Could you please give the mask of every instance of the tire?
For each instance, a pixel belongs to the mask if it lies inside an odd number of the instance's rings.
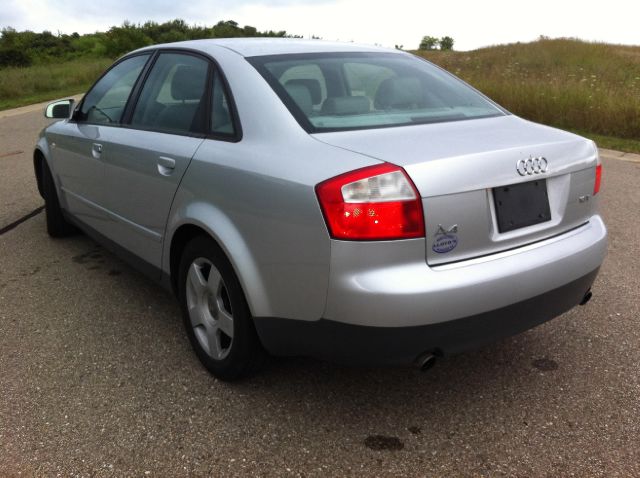
[[[186,246],[182,255],[179,269],[178,286],[179,298],[185,329],[196,355],[208,371],[222,381],[233,381],[250,375],[256,371],[263,362],[265,354],[256,332],[252,317],[239,281],[229,261],[215,242],[206,236],[199,236],[190,241]]]
[[[46,222],[48,235],[55,238],[65,237],[77,233],[77,229],[71,224],[66,221],[63,215],[60,205],[54,181],[50,170],[44,158],[42,161],[42,180],[43,194],[45,205]]]

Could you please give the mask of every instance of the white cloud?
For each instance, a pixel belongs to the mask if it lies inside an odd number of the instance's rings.
[[[261,29],[285,30],[290,33],[307,36],[316,35],[326,39],[380,44],[386,46],[401,44],[406,48],[416,48],[423,35],[452,36],[456,42],[456,49],[470,49],[492,44],[532,40],[543,34],[552,37],[565,36],[617,43],[640,44],[640,31],[637,27],[637,20],[640,16],[640,5],[628,0],[609,0],[604,4],[590,0],[538,0],[534,2],[459,0],[440,1],[416,0],[400,0],[381,2],[365,0],[192,0],[186,3],[172,0],[135,1],[129,0],[102,0],[96,3],[80,0],[5,0],[6,4],[0,13],[0,25],[37,31],[90,32],[121,24],[125,19],[135,22],[150,20],[161,21],[182,17],[186,22],[211,25],[220,20],[233,19],[241,25],[251,25]]]
[[[605,9],[600,2],[582,1],[537,0],[533,2],[490,0],[455,0],[434,2],[425,0],[397,0],[383,3],[366,0],[341,0],[329,5],[307,5],[270,7],[245,5],[239,8],[236,17],[248,22],[254,21],[259,28],[285,29],[306,35],[315,34],[327,39],[382,44],[387,47],[402,43],[406,48],[416,48],[424,35],[441,36],[448,35],[456,39],[456,49],[470,49],[498,43],[533,40],[542,34],[553,37],[566,36],[603,41],[640,44],[640,30],[637,26],[637,20],[640,16],[640,6],[626,0],[609,0]]]

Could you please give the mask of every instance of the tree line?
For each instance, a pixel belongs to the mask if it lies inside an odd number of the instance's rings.
[[[424,36],[419,46],[418,50],[434,50],[438,49],[443,50],[453,50],[454,40],[451,36],[445,36],[441,38],[430,36]]]
[[[27,30],[20,32],[10,27],[2,28],[0,39],[0,68],[10,66],[29,66],[33,64],[60,60],[64,61],[79,58],[94,57],[99,58],[104,57],[115,58],[134,49],[153,44],[208,38],[251,37],[300,37],[295,35],[290,35],[285,31],[259,31],[253,26],[240,26],[233,20],[221,21],[210,27],[206,26],[188,25],[184,20],[176,19],[162,23],[149,21],[143,24],[133,24],[125,21],[121,26],[113,26],[107,31],[81,35],[77,33],[67,34],[54,34],[48,30],[38,33]]]
[[[212,26],[188,25],[182,18],[160,23],[149,21],[142,24],[134,24],[126,21],[120,26],[113,26],[107,31],[80,35],[75,32],[71,34],[53,33],[49,31],[38,33],[29,30],[17,31],[9,26],[0,30],[0,68],[10,66],[25,67],[33,64],[57,61],[65,61],[80,58],[115,58],[134,49],[154,44],[208,38],[253,37],[285,37],[302,38],[297,35],[290,35],[286,31],[258,30],[252,26],[240,26],[233,20],[221,21]],[[429,36],[424,36],[419,46],[419,50],[453,50],[454,39],[448,36],[440,38]],[[401,45],[395,48],[403,49]]]

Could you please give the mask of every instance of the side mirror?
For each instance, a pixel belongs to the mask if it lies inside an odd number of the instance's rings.
[[[46,118],[65,119],[69,118],[71,114],[74,103],[74,99],[66,99],[50,103],[46,108],[44,114]]]

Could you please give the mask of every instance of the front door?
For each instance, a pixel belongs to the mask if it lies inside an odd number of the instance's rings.
[[[61,198],[65,209],[74,216],[101,233],[105,234],[107,223],[105,213],[105,176],[103,150],[103,142],[105,137],[120,129],[120,124],[126,103],[141,72],[150,55],[144,54],[127,58],[114,65],[93,87],[85,96],[72,120],[65,121],[52,131],[49,138],[52,156],[61,186]]]

